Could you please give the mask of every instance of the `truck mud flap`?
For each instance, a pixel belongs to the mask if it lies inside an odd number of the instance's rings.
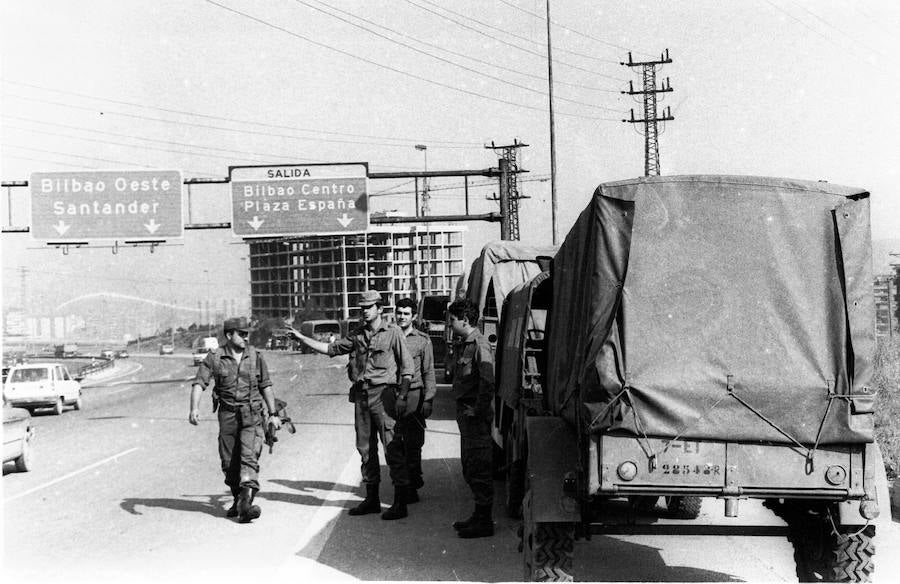
[[[526,475],[526,490],[530,488],[533,520],[537,522],[580,522],[580,511],[575,492],[566,488],[567,479],[571,484],[578,476],[578,444],[576,432],[561,418],[549,416],[527,417],[526,424],[527,456]]]

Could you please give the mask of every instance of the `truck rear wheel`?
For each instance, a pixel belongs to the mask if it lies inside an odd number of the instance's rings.
[[[874,547],[875,525],[859,526],[844,526],[833,523],[826,506],[804,507],[788,504],[780,514],[788,523],[790,530],[790,540],[793,545],[798,578],[802,582],[870,582],[874,573]],[[837,517],[837,510],[831,509],[831,516]]]
[[[574,551],[574,523],[535,522],[533,517],[532,498],[530,489],[525,495],[523,502],[523,539],[522,546],[524,565],[524,580],[528,582],[573,582],[572,566]]]
[[[672,496],[670,497],[665,497],[665,501],[667,509],[672,516],[679,519],[695,519],[699,516],[702,502],[701,497],[691,496]]]

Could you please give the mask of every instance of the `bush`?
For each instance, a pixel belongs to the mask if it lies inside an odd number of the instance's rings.
[[[882,338],[878,339],[874,362],[873,388],[878,392],[876,403],[875,422],[876,439],[882,451],[888,476],[891,480],[900,474],[900,338]]]

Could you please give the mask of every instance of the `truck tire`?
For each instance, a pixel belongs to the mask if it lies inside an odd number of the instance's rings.
[[[667,509],[672,517],[679,519],[695,519],[699,516],[702,502],[701,497],[691,496],[673,496],[671,497],[665,497],[665,501]]]
[[[55,415],[61,415],[65,409],[63,397],[59,396],[54,405],[54,411],[53,409]]]
[[[778,514],[788,523],[790,540],[793,545],[798,579],[802,582],[871,582],[874,571],[875,536],[876,526],[844,526],[833,524],[829,516],[829,509],[824,506],[793,504],[787,503]],[[837,517],[837,510],[832,507],[830,515]]]
[[[533,518],[530,489],[525,495],[523,502],[523,513],[522,546],[524,565],[524,581],[529,582],[573,582],[572,566],[574,551],[574,523],[535,522]]]

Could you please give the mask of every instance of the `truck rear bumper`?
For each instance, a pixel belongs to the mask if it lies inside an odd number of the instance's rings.
[[[810,459],[807,451],[796,446],[779,444],[756,444],[690,440],[672,440],[611,435],[592,436],[589,455],[592,460],[589,493],[604,495],[686,495],[767,498],[808,498],[838,500],[863,497],[864,457],[865,445],[819,446]]]

